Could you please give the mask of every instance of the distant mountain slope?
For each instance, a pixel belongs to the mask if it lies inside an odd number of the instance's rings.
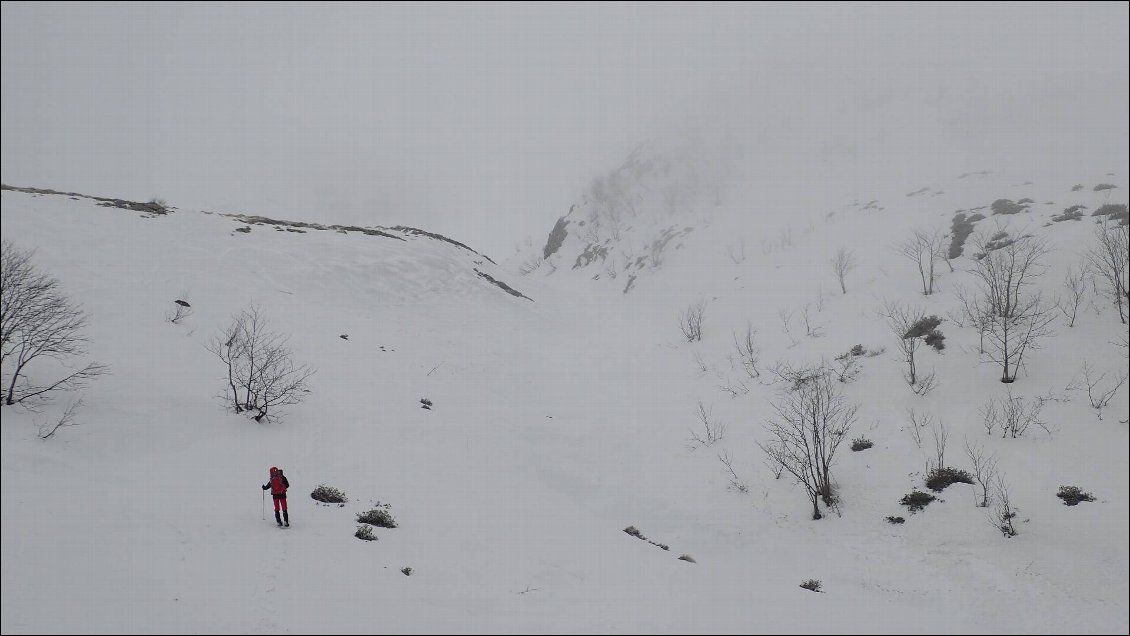
[[[435,281],[412,281],[401,277],[398,282],[403,285],[414,285],[419,289],[438,288],[473,287],[486,283],[512,296],[520,294],[501,280],[506,274],[498,270],[493,260],[460,242],[442,235],[407,226],[385,227],[364,227],[282,220],[265,217],[228,213],[181,211],[163,201],[137,202],[44,189],[2,185],[5,196],[17,197],[22,194],[34,197],[65,198],[80,205],[87,201],[95,202],[100,207],[118,208],[140,212],[146,218],[176,214],[200,214],[211,215],[239,223],[238,227],[230,227],[232,237],[250,234],[255,227],[294,234],[318,233],[355,234],[394,240],[404,244],[398,247],[393,243],[372,243],[373,252],[393,261],[410,260],[414,254],[419,256],[422,262],[430,262],[435,268]],[[13,198],[12,205],[19,205]]]
[[[976,170],[935,177],[930,183],[909,188],[897,183],[852,183],[850,188],[830,183],[804,183],[799,179],[784,183],[750,181],[736,183],[717,162],[703,161],[688,151],[645,144],[633,152],[619,167],[596,179],[548,232],[545,239],[518,257],[522,274],[548,278],[564,271],[593,280],[602,280],[626,293],[639,287],[640,281],[665,266],[676,252],[693,243],[717,254],[719,266],[737,265],[758,255],[768,255],[827,225],[847,221],[861,233],[886,233],[885,226],[937,231],[953,240],[954,259],[962,255],[964,242],[973,230],[1001,224],[1050,228],[1062,222],[1111,217],[1126,224],[1126,185],[1112,174],[1066,175],[1036,183],[1013,171]]]

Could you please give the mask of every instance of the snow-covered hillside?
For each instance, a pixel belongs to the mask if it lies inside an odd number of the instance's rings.
[[[791,206],[787,195],[721,187],[684,161],[642,153],[593,187],[541,244],[500,266],[469,248],[410,229],[381,229],[392,236],[259,223],[189,209],[156,214],[99,205],[82,197],[3,191],[3,237],[23,249],[90,313],[90,354],[112,370],[84,391],[75,423],[45,441],[36,434],[79,396],[63,394],[39,412],[2,407],[2,626],[4,633],[313,633],[380,632],[541,633],[869,633],[1126,632],[1130,627],[1127,389],[1123,384],[1100,418],[1079,383],[1085,362],[1110,381],[1126,368],[1125,327],[1099,285],[1089,290],[1074,327],[1060,320],[1011,386],[1012,394],[1043,402],[1043,422],[1016,439],[987,434],[979,410],[1004,391],[999,368],[977,355],[977,329],[955,324],[957,286],[971,284],[972,250],[938,267],[934,294],[923,297],[918,271],[896,248],[918,230],[951,232],[955,213],[982,213],[976,232],[1043,235],[1052,248],[1037,286],[1051,297],[1094,240],[1094,209],[1126,200],[1126,172],[1035,177],[996,171],[940,176],[930,182],[795,195],[806,205]],[[836,455],[837,508],[816,522],[804,493],[786,475],[777,480],[759,446],[782,384],[773,381],[772,366],[829,363],[857,345],[882,354],[861,358],[859,375],[839,388],[861,410],[850,437],[867,437],[873,448]],[[317,369],[307,398],[270,425],[227,411],[219,398],[226,368],[205,346],[236,313],[254,303],[289,340],[296,359]],[[1017,512],[1015,538],[1002,537],[971,485],[954,484],[913,516],[898,500],[922,485],[934,440],[914,438],[909,411],[943,422],[950,435],[946,464],[968,470],[965,439],[995,454]],[[919,366],[936,374],[937,386],[923,397],[905,384],[894,336],[879,313],[887,302],[914,304],[945,319],[946,349],[919,351]],[[277,531],[261,489],[270,466],[282,466],[291,480],[291,530]],[[376,542],[357,540],[355,515],[386,503],[400,527],[376,530]],[[736,358],[733,340],[750,329],[759,351],[761,375],[752,379]],[[679,315],[703,301],[702,340],[689,343],[680,330]],[[842,247],[858,259],[842,293],[827,261]],[[699,403],[726,432],[710,446],[700,444]],[[319,505],[307,495],[320,483],[344,490],[345,507]],[[1093,493],[1096,501],[1068,508],[1055,494],[1065,484]],[[997,200],[1032,200],[1020,213],[992,215],[990,206]],[[190,302],[195,313],[175,325],[165,320],[178,298]],[[1076,204],[1087,206],[1080,220],[1052,220]],[[798,587],[808,578],[822,581],[820,595]],[[508,294],[491,280],[504,282],[528,298]],[[649,542],[623,532],[633,525]]]

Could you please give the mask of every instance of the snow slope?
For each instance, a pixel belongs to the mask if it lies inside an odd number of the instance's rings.
[[[891,248],[917,227],[947,227],[955,211],[1028,196],[1038,204],[1003,221],[1049,238],[1055,246],[1042,284],[1051,293],[1091,240],[1092,219],[1043,225],[1068,205],[1125,201],[1125,165],[1117,175],[1076,175],[1022,186],[1026,176],[999,173],[900,185],[861,198],[845,191],[839,206],[789,209],[784,199],[730,199],[671,218],[694,230],[669,245],[664,258],[624,294],[625,271],[560,267],[516,273],[535,253],[499,267],[463,247],[412,233],[405,240],[330,231],[289,232],[256,225],[245,235],[231,217],[185,210],[155,217],[60,196],[3,191],[3,237],[26,249],[90,312],[91,358],[113,368],[86,391],[77,425],[41,441],[36,426],[56,419],[74,395],[38,412],[2,408],[2,630],[6,633],[442,633],[1124,632],[1128,631],[1128,471],[1125,385],[1100,421],[1079,391],[1066,389],[1087,361],[1113,373],[1126,368],[1125,352],[1109,344],[1126,331],[1103,298],[1034,353],[1014,392],[1050,398],[1043,411],[1052,433],[1033,429],[1017,440],[986,436],[977,408],[1003,391],[996,368],[977,359],[975,331],[945,322],[948,350],[921,354],[941,383],[928,397],[915,396],[901,379],[893,337],[875,313],[886,300],[917,302],[942,316],[954,308],[953,285],[967,279],[968,257],[941,273],[934,296],[922,297],[916,271]],[[860,378],[842,388],[862,408],[856,430],[876,443],[861,454],[842,448],[835,469],[842,511],[814,522],[802,490],[766,469],[758,445],[777,385],[749,379],[731,363],[732,333],[756,327],[764,364],[828,360],[858,344],[887,353],[864,361]],[[297,360],[317,368],[309,397],[272,425],[227,412],[218,398],[225,369],[203,346],[231,316],[253,301],[290,340]],[[932,413],[950,428],[949,464],[967,468],[960,444],[966,435],[997,454],[1019,512],[1018,536],[1006,540],[990,523],[971,486],[951,485],[929,508],[911,517],[897,500],[921,484],[929,446],[918,447],[906,430],[908,408]],[[291,530],[276,531],[259,489],[273,464],[285,468],[291,484]],[[387,502],[400,528],[378,530],[376,543],[354,539],[355,513]],[[688,442],[700,400],[728,429],[710,449]],[[702,342],[686,343],[676,326],[679,313],[699,298],[708,301]],[[860,261],[841,295],[826,262],[839,246],[854,250]],[[307,494],[325,482],[351,497],[344,507],[318,505]],[[1059,485],[1079,485],[1099,500],[1068,508],[1054,495]],[[191,301],[195,313],[177,326],[164,320],[176,297]],[[717,453],[726,452],[749,492],[734,491]],[[475,273],[476,268],[510,284],[534,302],[504,293]],[[806,337],[799,318],[805,306],[822,336]],[[797,587],[809,577],[823,581],[823,595]],[[669,551],[627,535],[630,524]],[[1102,180],[1118,185],[1113,194],[1090,189]],[[744,238],[744,260],[731,256]]]

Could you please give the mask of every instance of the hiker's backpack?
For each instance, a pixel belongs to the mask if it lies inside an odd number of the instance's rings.
[[[280,469],[275,472],[271,477],[270,482],[272,495],[282,495],[286,493],[286,486],[284,480],[283,471]]]

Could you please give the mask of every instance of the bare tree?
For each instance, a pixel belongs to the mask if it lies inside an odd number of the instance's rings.
[[[842,294],[846,294],[846,286],[845,282],[847,274],[856,268],[857,262],[854,255],[851,251],[844,248],[840,248],[830,262],[833,271],[841,287]]]
[[[834,504],[831,476],[831,468],[837,450],[855,421],[858,407],[847,402],[831,378],[825,373],[782,393],[772,407],[776,415],[767,422],[766,426],[771,435],[771,441],[758,444],[772,461],[794,476],[798,483],[804,487],[813,507],[813,519],[823,518],[818,505],[821,498],[827,507]]]
[[[922,338],[908,337],[911,327],[924,318],[924,311],[918,307],[907,307],[891,302],[886,305],[886,315],[889,327],[896,337],[898,349],[907,367],[904,377],[908,384],[912,386],[917,383],[917,368],[915,355],[922,342]]]
[[[1108,285],[1108,292],[1113,298],[1118,309],[1120,320],[1123,324],[1127,324],[1127,315],[1130,311],[1124,311],[1123,304],[1124,299],[1130,308],[1130,285],[1127,280],[1130,275],[1130,226],[1111,222],[1105,222],[1096,227],[1096,242],[1087,254],[1087,258],[1092,268]]]
[[[925,396],[935,385],[935,377],[933,373],[920,377],[917,365],[916,354],[922,344],[926,343],[941,348],[944,337],[936,330],[943,320],[935,316],[927,316],[921,307],[905,306],[889,301],[884,308],[888,326],[896,338],[898,348],[906,365],[904,378],[916,393]]]
[[[966,437],[965,444],[966,453],[972,465],[973,477],[982,490],[982,496],[978,506],[987,508],[990,503],[989,489],[996,477],[997,457],[993,454],[987,454],[982,445],[978,443],[971,443]]]
[[[1073,328],[1078,309],[1086,298],[1086,281],[1087,271],[1086,267],[1075,268],[1070,266],[1065,275],[1063,286],[1067,291],[1067,295],[1057,303],[1060,310],[1068,321],[1069,328]]]
[[[682,332],[688,342],[701,341],[702,335],[702,327],[706,302],[705,300],[700,300],[687,308],[681,315],[679,321],[679,325]]]
[[[1044,271],[1042,259],[1049,251],[1046,242],[1038,238],[1023,236],[994,249],[988,245],[989,241],[982,235],[974,240],[982,255],[972,270],[978,289],[975,307],[985,322],[984,335],[988,345],[986,353],[990,359],[1002,367],[1001,383],[1014,383],[1027,349],[1037,348],[1041,339],[1050,334],[1050,325],[1054,318],[1052,310],[1043,300],[1040,294],[1028,292],[1029,288]]]
[[[308,391],[307,381],[315,371],[306,365],[296,365],[287,344],[288,337],[270,330],[266,319],[257,307],[253,306],[233,316],[231,323],[209,342],[206,348],[227,365],[227,386],[224,395],[230,390],[230,397],[225,397],[236,412],[251,412],[255,421],[274,421],[277,417],[270,409],[300,403]]]
[[[919,230],[911,238],[897,246],[898,253],[915,263],[921,279],[924,295],[932,295],[935,278],[935,264],[939,253],[940,233],[936,231],[930,232]]]
[[[87,353],[88,340],[83,333],[87,323],[87,316],[80,306],[70,301],[60,290],[58,280],[37,270],[31,262],[32,252],[18,250],[11,242],[3,241],[0,252],[0,362],[10,363],[11,373],[4,396],[4,404],[9,405],[47,399],[49,392],[79,389],[94,378],[108,372],[108,367],[94,361],[84,367],[48,384],[34,384],[28,376],[29,365],[38,360],[53,359],[61,363]]]

